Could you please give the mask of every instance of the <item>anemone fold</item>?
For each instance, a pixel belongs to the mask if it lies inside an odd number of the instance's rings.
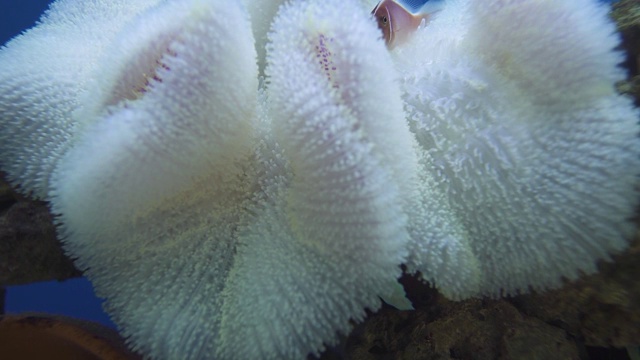
[[[254,44],[247,15],[240,6],[219,1],[190,0],[164,2],[143,12],[132,22],[123,27],[100,61],[103,77],[95,77],[81,106],[75,112],[82,136],[60,161],[52,180],[52,209],[57,213],[66,250],[76,258],[76,263],[93,283],[98,295],[107,298],[105,307],[133,348],[153,358],[198,358],[215,356],[221,329],[223,292],[238,246],[235,235],[243,215],[243,204],[249,200],[249,182],[244,166],[251,154],[255,131],[258,80]],[[232,89],[219,84],[236,84]]]
[[[77,121],[72,114],[81,104],[83,95],[88,89],[93,77],[99,72],[99,60],[121,28],[146,9],[156,4],[160,0],[112,1],[87,1],[61,0],[55,2],[40,20],[38,25],[9,41],[0,51],[0,65],[3,69],[0,73],[0,165],[10,181],[23,192],[44,200],[48,198],[51,176],[60,159],[72,145],[77,137]]]
[[[448,297],[456,299],[484,295],[494,297],[557,287],[566,279],[575,279],[582,274],[595,272],[597,262],[626,248],[635,228],[631,221],[637,201],[637,171],[639,167],[638,112],[627,97],[617,94],[614,85],[625,77],[624,71],[618,67],[623,56],[615,49],[619,41],[614,24],[607,18],[607,6],[589,0],[556,2],[540,0],[498,1],[453,1],[448,3],[435,20],[418,32],[408,45],[394,52],[394,63],[402,78],[403,97],[411,128],[427,165],[422,173],[431,177],[433,191],[442,194],[437,202],[447,226],[443,230],[450,233],[468,259],[462,263],[450,258],[449,247],[435,246],[433,236],[412,236],[408,268],[434,283]],[[476,267],[476,275],[465,277],[458,274],[469,264]],[[417,226],[417,233],[438,232],[438,226],[429,228]],[[415,211],[412,219],[438,213]]]

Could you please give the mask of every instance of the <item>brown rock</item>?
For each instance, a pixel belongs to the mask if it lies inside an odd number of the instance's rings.
[[[615,263],[601,263],[600,273],[585,277],[560,289],[543,293],[517,297],[514,302],[523,312],[564,329],[573,336],[583,339],[586,346],[617,347],[624,347],[640,343],[640,272],[640,234],[630,249],[622,255],[615,257]]]
[[[618,84],[618,90],[623,93],[628,94],[634,97],[636,105],[640,105],[640,9],[640,0],[622,0],[613,4],[611,15],[616,22],[619,30],[622,36],[622,47],[628,55],[624,65],[629,70],[629,79]]]
[[[7,359],[46,359],[109,360],[129,360],[140,359],[142,358],[127,349],[122,338],[118,335],[116,331],[96,323],[59,316],[52,316],[44,314],[27,314],[23,315],[7,315],[0,318],[0,358]]]
[[[71,260],[65,256],[56,237],[55,227],[46,204],[42,202],[19,199],[6,187],[6,183],[0,180],[0,286],[23,284],[40,281],[53,280],[61,280],[82,275],[79,271],[75,269]]]
[[[427,308],[419,308],[414,311],[398,311],[386,308],[366,321],[364,325],[352,333],[347,341],[343,355],[344,359],[481,359],[580,359],[578,345],[570,338],[564,330],[536,318],[525,315],[506,300],[484,300],[474,299],[461,302],[452,302],[436,295]]]

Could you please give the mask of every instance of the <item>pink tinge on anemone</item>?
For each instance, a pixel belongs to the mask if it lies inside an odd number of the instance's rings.
[[[115,83],[109,98],[103,106],[111,106],[116,105],[126,100],[134,101],[140,98],[149,91],[153,84],[162,82],[163,74],[171,69],[166,60],[167,57],[176,57],[177,53],[169,46],[173,38],[167,38],[163,44],[141,50],[140,55],[145,61],[132,62],[125,67],[122,71],[121,78]]]
[[[335,64],[332,59],[332,53],[329,47],[329,43],[333,42],[333,38],[327,38],[324,34],[320,34],[318,38],[318,42],[315,47],[316,55],[318,62],[325,74],[329,82],[333,88],[339,88],[339,86],[336,77],[337,76],[336,72],[337,68]]]

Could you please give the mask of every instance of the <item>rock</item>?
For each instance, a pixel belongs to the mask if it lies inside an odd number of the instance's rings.
[[[525,314],[536,317],[563,329],[572,336],[583,339],[585,346],[616,347],[620,348],[640,343],[640,283],[640,235],[628,251],[616,257],[614,262],[601,264],[599,273],[585,277],[560,289],[543,293],[517,297],[514,302]]]
[[[7,315],[0,317],[0,357],[4,359],[57,359],[134,360],[142,358],[126,348],[124,341],[115,330],[103,326],[99,324],[60,316],[54,316],[43,314],[26,314],[22,315]]]
[[[414,311],[399,311],[387,308],[370,317],[359,331],[354,331],[347,341],[344,353],[344,359],[488,359],[580,359],[578,346],[562,329],[531,316],[527,316],[506,300],[483,300],[475,299],[459,302],[452,302],[436,295],[429,306],[418,308]]]
[[[377,313],[371,314],[366,321],[354,330],[338,349],[327,352],[320,358],[326,360],[337,358],[352,359],[539,359],[547,360],[562,359],[589,359],[591,353],[614,359],[626,352],[625,348],[640,344],[640,243],[640,233],[628,251],[614,258],[614,262],[600,264],[600,272],[567,284],[560,289],[497,300],[485,299],[473,299],[457,302],[447,300],[430,287],[409,276],[403,277],[402,282],[416,311],[399,311],[387,306]]]
[[[48,280],[62,280],[82,275],[79,271],[75,269],[71,260],[65,256],[60,244],[56,237],[56,231],[46,203],[28,200],[21,198],[11,191],[4,181],[0,181],[0,286],[15,285]]]
[[[640,105],[640,4],[640,0],[622,0],[613,4],[611,15],[616,22],[619,30],[622,36],[622,47],[625,51],[627,55],[627,59],[624,65],[629,71],[629,79],[618,84],[618,90],[622,93],[628,94],[634,97],[636,105]]]

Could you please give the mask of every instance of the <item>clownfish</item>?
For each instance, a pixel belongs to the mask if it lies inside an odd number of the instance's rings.
[[[420,26],[424,26],[431,18],[433,14],[441,10],[444,1],[440,0],[433,1],[422,1],[416,6],[415,1],[405,0],[403,5],[395,0],[381,0],[375,7],[371,13],[374,17],[383,34],[383,37],[389,49],[406,42]],[[407,9],[412,7],[414,11]]]

